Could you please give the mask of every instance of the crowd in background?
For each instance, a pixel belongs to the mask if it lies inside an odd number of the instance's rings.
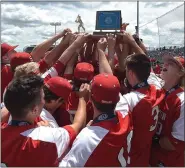
[[[129,166],[133,167],[162,166],[184,166],[184,79],[185,67],[183,55],[178,55],[180,51],[170,54],[169,50],[148,52],[144,44],[137,35],[133,36],[126,32],[126,25],[124,23],[119,37],[112,34],[97,38],[87,33],[75,33],[67,29],[36,46],[30,53],[24,52],[16,52],[16,46],[12,46],[6,43],[1,44],[1,136],[1,147],[2,151],[1,166],[16,167],[23,166],[32,167],[36,166],[89,167],[121,167]],[[60,43],[50,50],[52,45],[59,39]]]

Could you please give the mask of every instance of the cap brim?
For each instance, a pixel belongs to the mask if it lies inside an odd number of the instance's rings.
[[[16,46],[12,46],[10,50],[8,52],[12,51],[13,50],[17,47],[19,46],[17,44]]]

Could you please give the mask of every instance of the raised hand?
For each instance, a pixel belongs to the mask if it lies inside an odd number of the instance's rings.
[[[89,100],[90,86],[91,85],[84,83],[86,84],[83,84],[81,85],[78,93],[79,97],[80,98],[84,98],[87,102]]]
[[[123,32],[121,36],[122,36],[122,38],[123,42],[129,44],[133,42],[135,42],[135,41],[132,35],[126,32]]]
[[[70,32],[71,33],[73,32],[68,28],[67,28],[65,29],[60,33],[59,34],[60,37],[62,37],[66,35],[66,34]]]
[[[122,32],[123,31],[126,31],[126,29],[129,24],[130,23],[123,23],[121,27]]]
[[[109,36],[107,33],[107,37],[108,47],[110,49],[114,49],[115,48],[116,40],[116,35],[110,33]]]
[[[102,38],[98,41],[97,45],[97,49],[99,49],[103,51],[105,51],[107,46],[107,42],[106,38]]]
[[[88,39],[91,35],[88,33],[84,33],[82,34],[78,34],[77,39],[74,41],[81,44],[84,44]]]

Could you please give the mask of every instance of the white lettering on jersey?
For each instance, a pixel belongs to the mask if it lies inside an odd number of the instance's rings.
[[[118,159],[122,167],[126,167],[127,164],[126,163],[130,164],[130,157],[128,156],[128,158],[127,163],[123,155],[124,151],[124,148],[122,147],[118,155]],[[127,150],[128,154],[130,153],[131,145],[131,140],[133,135],[133,131],[130,131],[130,132],[127,137]]]
[[[124,148],[121,148],[120,153],[119,151],[118,159],[121,165],[121,167],[126,167],[126,161],[123,155],[124,151]]]
[[[155,106],[152,110],[152,116],[154,116],[154,118],[155,124],[151,126],[150,127],[150,131],[154,131],[157,125],[158,121],[158,117],[159,111],[160,111],[158,106]]]

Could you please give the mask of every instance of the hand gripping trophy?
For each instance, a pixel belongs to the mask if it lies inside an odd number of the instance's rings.
[[[81,27],[84,31],[85,32],[84,24],[82,20],[80,15],[78,15],[75,21],[77,23],[79,23],[78,30],[79,34],[80,33],[80,29]]]

